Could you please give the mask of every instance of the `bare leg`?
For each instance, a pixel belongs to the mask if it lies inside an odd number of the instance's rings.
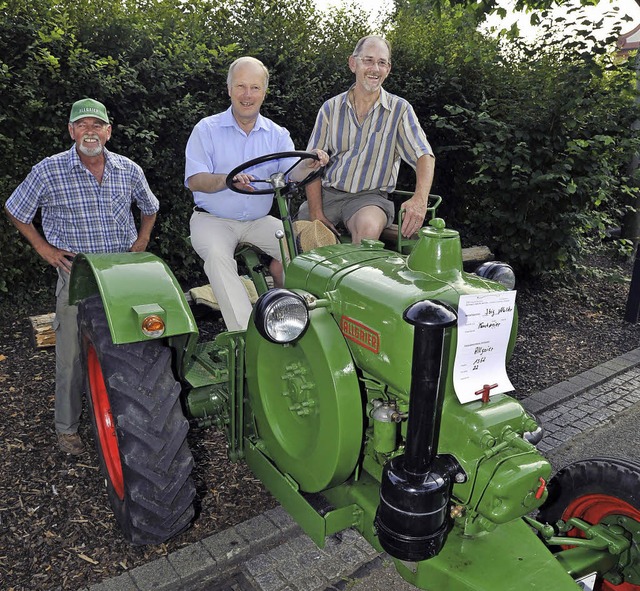
[[[387,223],[387,217],[385,212],[380,208],[374,205],[364,207],[356,212],[346,223],[348,229],[351,235],[353,244],[359,244],[364,239],[373,239],[378,240]]]
[[[284,287],[284,271],[282,263],[276,259],[272,259],[269,265],[269,271],[274,280],[274,287]]]

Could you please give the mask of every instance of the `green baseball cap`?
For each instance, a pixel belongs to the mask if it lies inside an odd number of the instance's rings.
[[[76,101],[72,106],[69,121],[72,123],[84,117],[92,117],[97,118],[107,123],[109,123],[106,107],[101,103],[93,99],[87,98]]]

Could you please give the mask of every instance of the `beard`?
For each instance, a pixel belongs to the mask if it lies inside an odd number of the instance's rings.
[[[365,78],[362,83],[367,92],[374,92],[378,91],[381,87],[383,82],[379,79],[374,81],[368,80],[370,79]]]
[[[78,150],[83,154],[90,157],[97,156],[101,154],[103,150],[103,147],[98,138],[98,142],[94,147],[90,148],[85,146],[83,142],[87,139],[97,139],[95,138],[88,138],[86,135],[78,145]]]

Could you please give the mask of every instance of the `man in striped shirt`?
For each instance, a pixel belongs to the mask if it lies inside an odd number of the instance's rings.
[[[69,150],[44,159],[34,166],[26,178],[15,190],[4,205],[7,216],[45,262],[57,269],[55,330],[56,336],[56,367],[55,422],[59,446],[62,451],[75,455],[82,454],[84,446],[77,432],[81,415],[83,390],[78,341],[77,306],[69,306],[69,279],[74,255],[78,253],[108,253],[146,250],[159,206],[158,201],[150,189],[142,169],[130,159],[106,150],[105,145],[111,136],[111,127],[105,106],[94,99],[84,98],[72,105],[68,126],[70,136],[74,143]],[[131,208],[134,202],[141,211],[140,230],[137,232]],[[37,209],[41,210],[43,236],[33,224]]]
[[[365,238],[378,239],[383,229],[393,223],[395,215],[394,204],[387,196],[395,189],[401,158],[416,170],[416,184],[413,196],[401,205],[405,212],[401,233],[406,237],[410,236],[422,226],[426,214],[428,197],[434,174],[435,160],[431,147],[412,107],[407,101],[384,90],[381,86],[391,70],[391,50],[388,42],[380,36],[368,36],[360,39],[349,59],[349,67],[355,75],[355,83],[348,91],[326,101],[320,109],[307,149],[322,149],[331,156],[322,179],[307,185],[307,200],[300,208],[298,219],[320,220],[338,235],[337,226],[342,225],[348,230],[355,245]]]

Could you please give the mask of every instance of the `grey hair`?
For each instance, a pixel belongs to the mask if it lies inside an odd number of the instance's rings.
[[[247,63],[251,63],[256,65],[262,68],[264,74],[265,80],[265,91],[267,90],[269,82],[269,72],[265,65],[259,60],[255,58],[248,56],[244,56],[235,60],[230,66],[228,71],[227,80],[227,85],[229,89],[231,88],[233,73],[237,67],[243,64]]]
[[[372,41],[376,40],[381,42],[385,44],[387,48],[389,55],[389,61],[391,58],[391,48],[390,44],[386,39],[381,36],[377,35],[367,35],[369,36],[362,37],[357,43],[353,51],[352,56],[355,57],[359,56],[361,52],[363,47],[368,41]]]

